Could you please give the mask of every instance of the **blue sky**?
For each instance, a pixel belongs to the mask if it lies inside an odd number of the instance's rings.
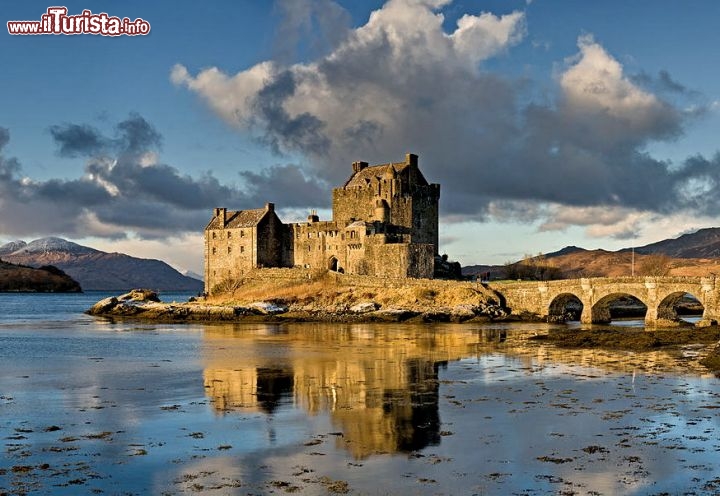
[[[406,151],[419,153],[421,168],[431,181],[441,183],[441,251],[465,264],[502,262],[571,245],[612,249],[648,243],[694,229],[718,225],[720,177],[717,137],[720,126],[720,64],[718,59],[720,3],[714,1],[438,0],[344,1],[325,0],[177,2],[64,2],[71,15],[86,9],[150,22],[149,36],[111,38],[99,36],[2,36],[0,103],[0,241],[58,235],[102,249],[164,259],[178,267],[199,271],[202,261],[201,232],[213,206],[248,209],[274,200],[287,221],[302,217],[312,207],[329,216],[330,189],[349,174],[351,162],[361,159],[376,163],[402,160]],[[3,2],[3,20],[38,20],[51,4],[30,0]]]

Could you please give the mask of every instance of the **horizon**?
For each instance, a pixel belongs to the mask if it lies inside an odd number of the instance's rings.
[[[554,252],[568,246],[615,251],[648,244],[716,225],[720,207],[720,155],[716,138],[720,123],[720,67],[703,47],[720,40],[714,24],[720,4],[707,0],[692,4],[669,0],[659,10],[652,0],[592,2],[528,0],[337,0],[220,1],[204,9],[187,0],[177,1],[172,10],[137,0],[88,2],[63,2],[70,16],[86,11],[145,21],[150,29],[145,35],[109,37],[91,34],[18,36],[4,31],[3,67],[13,67],[15,77],[4,81],[0,102],[0,243],[55,236],[100,250],[162,260],[177,269],[202,273],[203,231],[214,207],[242,210],[274,202],[284,222],[303,218],[313,209],[328,218],[332,190],[350,175],[352,161],[363,160],[373,164],[399,161],[407,151],[419,154],[419,165],[429,182],[440,183],[440,252],[465,265],[499,265],[527,254]],[[39,21],[51,5],[33,0],[4,6],[5,21]]]

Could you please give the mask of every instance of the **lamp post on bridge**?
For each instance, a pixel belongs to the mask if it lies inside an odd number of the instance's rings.
[[[634,277],[634,244],[631,248],[631,276]]]

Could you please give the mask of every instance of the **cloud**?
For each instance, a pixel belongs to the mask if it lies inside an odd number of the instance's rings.
[[[720,200],[716,194],[719,161],[690,158],[686,163],[670,164],[653,158],[645,152],[648,143],[674,140],[682,135],[689,120],[698,116],[707,105],[700,103],[690,113],[672,99],[692,93],[666,71],[645,80],[628,76],[623,65],[589,34],[578,37],[578,52],[568,57],[556,75],[555,94],[545,101],[532,100],[532,81],[516,81],[493,73],[486,68],[487,60],[502,56],[526,39],[527,28],[523,11],[500,16],[489,13],[460,15],[455,28],[446,33],[442,11],[450,0],[389,0],[360,26],[342,35],[328,53],[305,62],[285,63],[281,60],[265,61],[232,75],[215,66],[192,76],[182,64],[172,68],[171,80],[202,97],[226,122],[254,136],[279,154],[290,153],[303,156],[303,173],[336,185],[347,177],[354,159],[383,164],[410,151],[420,154],[422,168],[429,180],[442,183],[441,208],[446,221],[501,219],[524,221],[544,218],[552,226],[553,214],[544,205],[662,213],[692,210],[705,214],[720,212]],[[307,19],[307,5],[302,11],[294,14]]]
[[[280,16],[281,21],[276,31],[277,35],[274,43],[276,60],[288,63],[292,62],[301,57],[301,48],[309,56],[317,56],[324,55],[343,41],[349,33],[350,17],[346,10],[331,0],[277,0],[274,7]]]
[[[573,226],[581,226],[585,228],[585,234],[591,238],[636,239],[642,234],[642,225],[656,215],[621,207],[570,207],[559,205],[551,205],[547,208],[545,221],[537,228],[540,232],[564,230]]]
[[[247,193],[256,205],[261,205],[268,201],[275,202],[282,208],[287,208],[313,206],[318,206],[317,202],[321,201],[321,206],[330,202],[327,196],[328,185],[317,180],[307,178],[298,165],[290,164],[283,166],[272,166],[258,173],[253,171],[244,171],[240,173],[247,186]]]
[[[445,221],[484,221],[489,219],[528,222],[539,219],[546,229],[582,222],[567,212],[624,212],[632,218],[646,219],[645,213],[663,215],[690,211],[705,215],[720,213],[720,160],[692,157],[683,163],[671,164],[655,159],[646,152],[648,143],[677,140],[689,122],[711,106],[701,101],[686,111],[683,102],[698,95],[663,70],[656,76],[629,76],[621,63],[590,35],[579,35],[577,53],[567,56],[556,75],[554,93],[544,101],[533,100],[532,81],[516,81],[491,72],[486,66],[490,59],[504,56],[524,41],[528,32],[523,11],[500,16],[485,12],[463,14],[448,32],[442,11],[450,0],[390,0],[372,13],[366,23],[337,37],[326,52],[302,62],[266,61],[231,75],[214,66],[192,75],[180,63],[172,69],[171,80],[202,97],[223,119],[243,132],[249,132],[279,154],[291,153],[303,156],[302,177],[317,177],[334,186],[346,178],[355,159],[381,164],[411,151],[419,154],[422,168],[429,180],[442,183],[441,208]],[[591,235],[625,236],[639,221],[613,215],[597,225],[610,227],[588,228]],[[287,11],[287,25],[302,32],[312,14],[305,2],[298,3],[296,12]],[[562,216],[554,205],[570,209]],[[284,1],[279,9],[290,9]]]
[[[83,176],[72,179],[54,179],[38,181],[23,176],[19,160],[4,156],[3,148],[9,141],[9,131],[0,127],[0,210],[13,213],[0,217],[0,231],[6,235],[23,236],[56,234],[74,237],[92,236],[115,239],[125,238],[131,233],[144,239],[163,239],[201,231],[208,220],[212,207],[226,206],[232,209],[257,208],[273,198],[287,198],[291,206],[324,206],[324,197],[316,180],[306,175],[295,165],[277,165],[263,171],[241,173],[239,185],[223,185],[209,171],[194,178],[158,160],[157,150],[162,142],[161,134],[140,115],[133,114],[116,125],[112,136],[106,136],[90,126],[67,123],[50,127],[60,155],[72,157],[87,156]]]

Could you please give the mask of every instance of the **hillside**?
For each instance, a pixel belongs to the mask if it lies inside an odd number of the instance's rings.
[[[558,251],[520,261],[510,265],[494,266],[480,265],[463,267],[463,274],[468,275],[490,272],[493,279],[514,278],[556,278],[605,277],[655,275],[699,276],[720,272],[720,228],[708,228],[673,239],[669,239],[639,247],[622,249],[614,252],[600,249],[588,250],[574,246],[566,247]]]
[[[44,267],[39,269],[28,267],[19,266],[0,260],[0,292],[81,292],[81,288],[79,284],[65,273],[54,267]]]
[[[657,253],[664,254],[674,258],[698,258],[703,259],[716,258],[720,258],[720,228],[708,228],[701,229],[693,233],[684,234],[676,238],[663,240],[658,242],[635,248],[636,253],[650,254]]]
[[[0,246],[0,257],[8,262],[36,267],[52,265],[64,271],[79,283],[86,290],[103,290],[122,291],[140,287],[163,291],[186,291],[199,292],[203,290],[203,282],[181,274],[166,263],[159,260],[138,258],[120,253],[109,253],[84,246],[59,238],[44,238],[28,243],[17,241]]]

